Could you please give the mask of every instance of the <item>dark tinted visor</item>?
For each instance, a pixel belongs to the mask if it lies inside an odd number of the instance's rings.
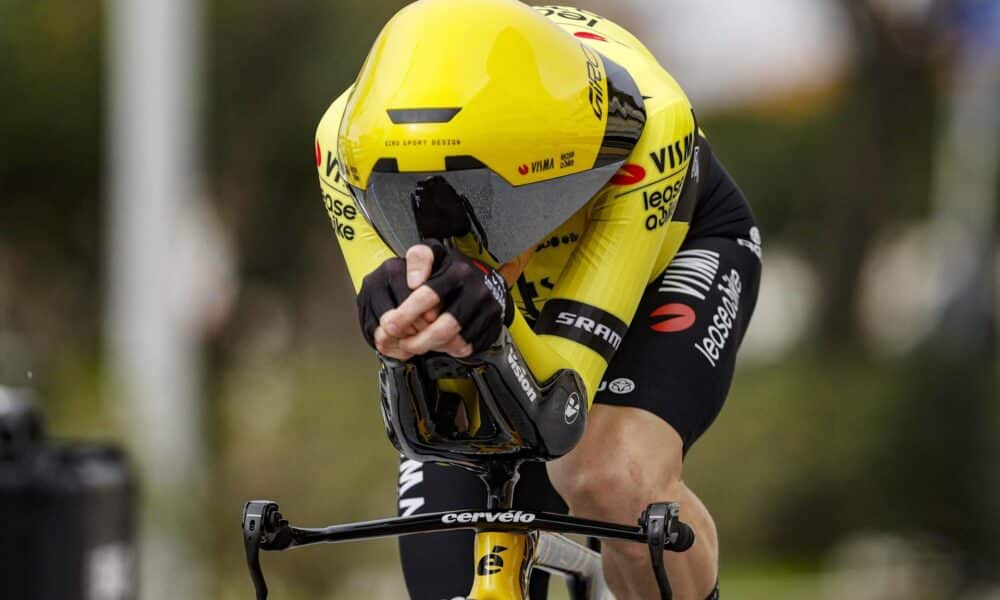
[[[487,168],[481,168],[431,173],[372,172],[367,189],[351,188],[366,218],[397,255],[405,255],[407,249],[427,237],[459,237],[474,232],[497,261],[501,263],[512,260],[550,233],[586,204],[614,175],[623,163],[619,161],[583,172],[537,183],[513,186]],[[432,178],[442,178],[458,196],[456,203],[418,202],[414,199],[415,191]],[[468,219],[455,218],[458,206]]]

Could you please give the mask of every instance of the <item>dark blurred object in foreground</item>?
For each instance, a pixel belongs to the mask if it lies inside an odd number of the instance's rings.
[[[5,517],[4,543],[0,545],[0,597],[11,600],[134,600],[137,596],[134,514],[135,490],[133,478],[121,452],[113,446],[87,443],[53,443],[45,438],[43,419],[29,392],[0,386],[0,511]]]

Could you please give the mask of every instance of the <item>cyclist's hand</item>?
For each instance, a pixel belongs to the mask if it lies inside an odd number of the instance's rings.
[[[411,357],[399,349],[399,340],[406,336],[414,335],[426,327],[438,317],[436,311],[430,311],[425,315],[420,315],[400,331],[398,335],[390,336],[379,326],[380,319],[388,312],[401,304],[411,293],[406,281],[406,262],[398,257],[386,261],[377,269],[364,278],[357,300],[359,319],[363,335],[369,344],[384,354],[405,360]]]
[[[463,357],[488,348],[499,337],[503,324],[509,324],[513,317],[513,304],[503,278],[494,270],[435,241],[412,247],[407,254],[406,267],[409,287],[419,286],[401,305],[383,315],[380,328],[388,341],[399,335],[398,348],[411,356],[433,351],[443,352],[454,356]],[[419,320],[435,314],[438,309],[441,313],[431,324],[414,335],[406,335],[408,328],[418,328]]]
[[[438,296],[428,288],[420,289],[431,273],[434,260],[434,253],[427,245],[415,245],[409,249],[404,263],[407,292],[406,302],[383,313],[374,332],[374,345],[379,352],[388,356],[402,360],[410,359],[415,353],[403,350],[399,345],[401,339],[410,337],[426,329],[439,318]],[[462,356],[467,344],[463,340],[451,340],[431,350]],[[409,290],[417,290],[411,294]]]

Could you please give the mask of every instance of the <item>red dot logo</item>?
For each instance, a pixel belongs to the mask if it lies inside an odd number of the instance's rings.
[[[316,167],[320,167],[322,163],[322,156],[320,144],[319,144],[318,139],[315,144],[315,155]]]
[[[634,164],[624,164],[619,170],[611,179],[611,183],[615,185],[628,186],[637,184],[644,180],[646,172],[642,166]]]
[[[582,31],[574,34],[577,38],[593,40],[604,42],[608,42],[607,38],[592,32]]]
[[[527,164],[522,164],[522,165],[518,167],[518,171],[523,177],[523,175],[527,175],[529,171],[529,168]]]
[[[693,309],[685,304],[675,303],[670,303],[659,307],[650,313],[650,317],[665,317],[665,319],[651,324],[650,328],[654,331],[665,333],[678,332],[686,330],[692,326],[696,320],[696,316]]]

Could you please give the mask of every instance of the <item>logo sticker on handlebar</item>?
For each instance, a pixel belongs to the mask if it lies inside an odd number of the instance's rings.
[[[513,347],[509,347],[507,359],[512,372],[514,373],[516,379],[529,401],[533,403],[537,401],[537,394],[532,384],[529,380],[527,369],[519,363],[518,358]]]
[[[483,522],[490,523],[512,523],[529,524],[536,519],[536,514],[519,511],[507,511],[505,512],[472,512],[448,513],[441,516],[441,522],[447,524],[462,523],[462,524]]]
[[[580,413],[581,407],[581,402],[578,394],[574,392],[568,397],[564,412],[564,419],[567,425],[573,424],[577,419]]]

